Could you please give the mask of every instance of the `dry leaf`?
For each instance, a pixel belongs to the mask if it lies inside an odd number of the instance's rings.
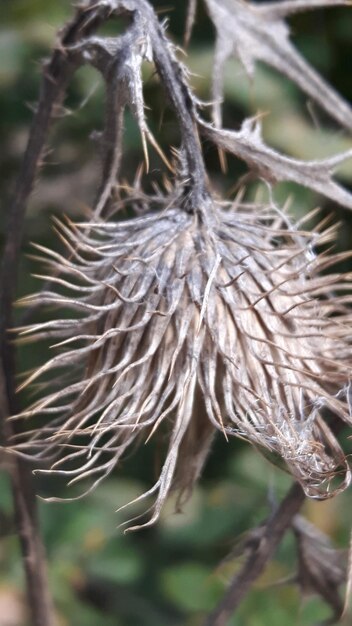
[[[344,153],[328,158],[320,160],[303,161],[281,154],[265,144],[262,138],[260,121],[257,117],[244,120],[240,131],[218,129],[201,121],[203,133],[219,147],[235,155],[246,162],[253,171],[260,177],[272,183],[284,181],[291,181],[315,191],[343,206],[352,210],[352,194],[334,181],[333,176],[338,166],[347,160],[352,158],[352,149]]]
[[[233,54],[240,59],[248,75],[253,77],[256,61],[264,62],[289,78],[303,91],[343,127],[352,130],[352,108],[305,60],[289,40],[289,30],[282,18],[295,12],[316,8],[348,5],[352,3],[341,0],[304,0],[280,2],[269,2],[259,5],[241,0],[205,0],[209,14],[216,28],[217,34],[214,63],[213,82],[213,97],[214,101],[213,118],[216,126],[221,127],[221,105],[223,90],[223,76],[225,63]]]
[[[333,547],[329,538],[312,524],[300,516],[296,516],[292,525],[297,542],[298,552],[298,566],[297,581],[303,594],[317,593],[334,610],[334,621],[340,618],[343,611],[343,601],[339,592],[340,587],[346,583],[347,572],[346,563],[346,553]]]

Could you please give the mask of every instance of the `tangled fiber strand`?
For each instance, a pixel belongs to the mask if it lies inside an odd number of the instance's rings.
[[[325,411],[351,424],[349,381],[351,377],[350,294],[350,274],[318,274],[346,256],[314,251],[334,239],[335,227],[319,226],[313,234],[293,227],[287,217],[273,208],[259,208],[252,205],[222,204],[210,200],[193,215],[171,204],[166,210],[126,221],[83,224],[61,223],[60,232],[71,258],[43,248],[46,263],[56,274],[57,291],[43,291],[21,300],[26,306],[38,303],[66,312],[62,317],[21,329],[23,339],[57,338],[56,355],[27,378],[24,387],[44,376],[53,386],[48,393],[22,413],[21,417],[43,415],[44,427],[20,436],[17,447],[32,447],[37,458],[54,458],[50,473],[64,474],[73,483],[94,476],[90,490],[110,473],[132,442],[149,439],[160,427],[168,433],[168,447],[159,478],[152,488],[139,498],[156,494],[149,525],[157,518],[171,488],[176,489],[180,500],[187,496],[201,471],[216,431],[246,439],[259,448],[278,454],[309,497],[326,498],[345,488],[351,479],[345,456],[323,415]]]

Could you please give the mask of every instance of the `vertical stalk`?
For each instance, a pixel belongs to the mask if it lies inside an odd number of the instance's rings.
[[[29,197],[40,168],[43,154],[56,107],[61,103],[65,95],[67,85],[78,65],[76,57],[67,53],[65,46],[74,43],[80,38],[88,35],[110,16],[110,11],[103,7],[100,11],[96,11],[94,5],[90,8],[79,8],[74,17],[62,31],[60,44],[53,53],[50,61],[44,67],[38,108],[33,120],[27,146],[16,184],[14,196],[9,208],[7,234],[0,271],[0,429],[1,441],[5,448],[15,431],[8,417],[18,412],[17,401],[15,395],[15,354],[13,341],[8,341],[8,331],[12,326],[12,306],[16,290],[18,268],[25,216]],[[27,593],[30,615],[33,626],[55,626],[55,618],[49,589],[45,553],[41,537],[31,469],[22,459],[12,457],[10,464],[10,477],[13,495],[16,526],[20,542],[25,573]]]

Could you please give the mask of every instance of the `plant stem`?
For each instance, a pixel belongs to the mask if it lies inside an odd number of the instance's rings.
[[[12,326],[12,306],[15,295],[18,268],[24,221],[28,200],[41,165],[42,157],[47,141],[52,120],[65,95],[67,85],[77,66],[75,57],[68,56],[63,46],[76,42],[78,37],[86,36],[108,17],[107,11],[97,15],[84,9],[78,9],[74,17],[61,33],[61,44],[54,50],[50,62],[45,65],[37,111],[34,117],[27,146],[16,184],[16,190],[9,210],[7,238],[4,248],[0,274],[0,425],[1,438],[5,448],[15,431],[8,417],[18,412],[17,401],[15,397],[15,362],[14,343],[8,341],[8,331]],[[9,470],[13,495],[16,525],[21,545],[30,615],[33,626],[54,626],[55,619],[49,590],[44,547],[41,539],[33,481],[30,467],[21,459],[12,456]]]
[[[21,459],[11,456],[8,464],[14,504],[16,526],[20,542],[26,579],[26,588],[31,619],[33,626],[55,626],[55,620],[51,598],[49,590],[45,554],[40,532],[32,477],[29,466]],[[7,441],[11,435],[11,430],[7,418],[10,413],[6,388],[6,380],[2,366],[0,366],[0,415],[3,433],[3,438]]]
[[[236,574],[222,599],[219,604],[211,614],[205,619],[204,626],[225,626],[247,593],[250,588],[263,571],[267,563],[272,557],[276,549],[293,519],[300,509],[305,499],[304,493],[301,487],[295,483],[277,509],[266,523],[264,531],[259,543],[254,547],[240,571]]]

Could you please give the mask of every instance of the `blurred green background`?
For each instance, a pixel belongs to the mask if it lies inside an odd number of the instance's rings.
[[[198,487],[182,513],[174,514],[171,501],[155,527],[125,536],[119,525],[129,517],[129,511],[113,511],[152,485],[157,471],[152,444],[133,453],[97,491],[83,500],[68,504],[39,503],[42,525],[48,553],[50,580],[60,626],[198,626],[222,595],[241,560],[230,555],[242,534],[269,515],[268,497],[280,500],[290,485],[290,479],[259,456],[248,446],[234,439],[227,444],[219,434]],[[98,74],[86,67],[77,73],[65,102],[66,110],[53,127],[41,177],[32,196],[27,216],[18,295],[26,294],[38,286],[30,273],[38,268],[26,257],[32,240],[55,248],[59,246],[52,230],[51,215],[82,216],[92,200],[99,177],[99,161],[92,133],[103,128],[103,90]],[[1,19],[0,32],[0,150],[1,242],[6,222],[7,205],[25,146],[33,109],[38,97],[42,59],[47,58],[57,30],[71,14],[71,0],[0,0]],[[264,137],[276,148],[300,158],[320,158],[351,147],[350,139],[286,80],[259,64],[254,82],[250,83],[235,60],[226,67],[224,118],[226,127],[238,127],[244,116],[264,111]],[[234,626],[310,626],[328,617],[331,611],[316,597],[302,598],[294,585],[275,585],[295,572],[294,539],[288,534],[277,555],[229,625]],[[300,15],[291,21],[293,37],[301,51],[348,100],[352,101],[352,9],[343,8]],[[26,626],[22,565],[12,519],[12,502],[5,471],[0,476],[0,626]],[[204,11],[200,6],[193,39],[185,61],[194,74],[191,79],[199,97],[209,100],[214,31]],[[340,547],[349,545],[351,496],[346,494],[326,503],[307,502],[304,513]],[[281,203],[291,194],[291,210],[297,217],[318,204],[324,213],[335,212],[342,225],[339,245],[343,250],[351,246],[352,221],[349,214],[296,185],[279,185],[275,192]],[[177,143],[177,128],[150,69],[146,68],[145,96],[148,107],[148,120],[163,147]],[[216,187],[227,193],[245,170],[241,164],[230,158],[228,176],[221,175],[216,150],[205,145],[205,156]],[[124,172],[131,176],[142,159],[140,137],[133,119],[126,115]],[[169,18],[169,32],[176,44],[182,42],[186,2],[154,2],[162,18]],[[19,352],[19,371],[24,371],[43,361],[46,348],[37,346]],[[62,483],[37,478],[37,491],[42,495],[73,495]],[[341,168],[340,177],[346,186],[352,186],[352,162]],[[153,154],[148,181],[160,177],[160,161]],[[120,26],[112,24],[107,31],[111,33]],[[133,508],[131,516],[144,509]]]

